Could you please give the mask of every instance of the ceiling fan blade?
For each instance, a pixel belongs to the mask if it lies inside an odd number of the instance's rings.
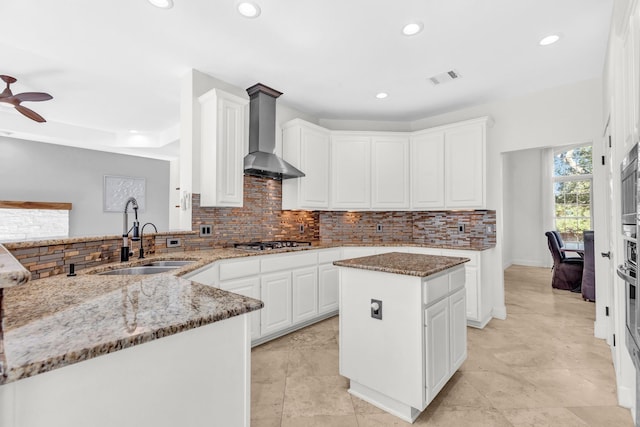
[[[46,120],[41,116],[32,110],[26,107],[20,105],[16,105],[15,108],[17,110],[25,116],[37,122],[46,122]]]
[[[14,98],[20,102],[29,101],[43,101],[50,100],[54,97],[47,93],[35,92],[27,92],[14,95]]]

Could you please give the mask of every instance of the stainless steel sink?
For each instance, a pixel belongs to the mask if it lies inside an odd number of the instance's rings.
[[[156,266],[148,265],[146,266],[130,267],[106,271],[97,274],[102,275],[145,275],[161,273],[170,271],[179,268],[179,266]]]
[[[151,266],[172,267],[179,267],[191,264],[195,262],[196,261],[180,260],[167,260],[163,261],[154,261],[143,265],[146,266]]]

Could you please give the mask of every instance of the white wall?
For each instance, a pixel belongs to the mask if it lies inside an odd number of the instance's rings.
[[[547,247],[543,219],[541,212],[543,206],[542,197],[542,188],[543,154],[541,149],[530,149],[511,152],[503,154],[504,178],[504,190],[503,203],[504,207],[503,248],[503,263],[505,267],[512,264],[542,267],[550,267],[553,263]]]
[[[141,223],[152,222],[161,230],[167,230],[169,223],[169,162],[164,161],[30,141],[0,137],[0,199],[18,201],[71,202],[69,236],[121,235],[122,231],[122,213],[103,213],[103,183],[104,175],[134,176],[146,178],[146,211],[139,213]]]

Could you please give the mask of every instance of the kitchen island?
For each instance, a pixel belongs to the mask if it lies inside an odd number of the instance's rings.
[[[469,259],[394,252],[333,262],[340,268],[340,374],[350,379],[350,393],[408,422],[413,422],[433,399],[464,361],[467,354],[466,338],[465,275],[464,263]]]
[[[4,362],[0,376],[0,425],[4,427],[31,426],[160,426],[249,425],[250,397],[250,342],[248,314],[263,307],[261,301],[207,286],[169,274],[118,276],[103,276],[95,274],[79,274],[73,278],[62,275],[36,280],[24,285],[3,289],[2,343]]]

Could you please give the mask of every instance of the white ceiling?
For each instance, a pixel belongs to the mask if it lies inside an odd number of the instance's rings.
[[[164,146],[178,137],[181,78],[193,68],[245,89],[258,81],[285,93],[278,101],[319,118],[408,121],[469,106],[602,76],[613,0],[255,0],[263,11],[257,19],[245,19],[236,12],[236,0],[174,0],[175,6],[170,10],[157,9],[144,0],[60,0],[1,0],[0,53],[0,73],[18,78],[12,92],[45,91],[54,96],[52,101],[23,104],[44,116],[49,123],[35,124],[12,110],[0,111],[0,131],[14,132],[12,136],[125,152],[129,151],[131,129],[153,137],[144,144],[171,153],[176,144]],[[456,68],[462,79],[434,87],[427,77]],[[424,23],[424,32],[410,38],[400,34],[404,24],[416,20]],[[555,45],[540,47],[537,42],[549,33],[558,33],[563,37]],[[374,95],[381,90],[390,93],[388,99],[378,100]]]

